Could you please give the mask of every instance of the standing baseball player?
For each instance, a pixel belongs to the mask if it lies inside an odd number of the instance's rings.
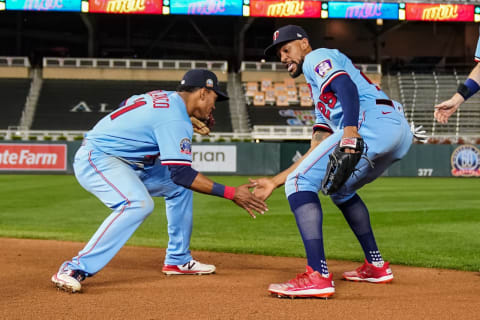
[[[214,108],[215,101],[228,99],[227,95],[219,90],[216,75],[208,70],[194,69],[185,74],[176,92],[159,90],[133,96],[126,100],[123,106],[104,117],[86,134],[84,142],[75,155],[74,166],[75,175],[82,186],[97,197],[113,211],[102,224],[87,244],[76,256],[62,264],[59,271],[50,278],[56,286],[67,291],[76,292],[81,290],[81,281],[99,272],[116,254],[134,232],[153,210],[154,204],[151,196],[165,198],[169,229],[173,225],[180,226],[183,222],[188,227],[180,227],[170,235],[177,233],[179,238],[190,239],[191,228],[192,191],[223,197],[232,200],[255,218],[255,211],[262,213],[267,209],[265,203],[254,196],[249,190],[254,184],[247,184],[236,187],[225,186],[214,182],[192,168],[191,142],[193,131],[190,116],[200,119],[207,119]],[[172,265],[164,266],[163,271],[167,273],[196,272],[201,264],[192,259],[189,254],[183,257],[172,256]],[[171,248],[173,252],[181,252],[186,248]],[[186,217],[186,221],[180,220]]]
[[[434,116],[437,121],[441,123],[447,123],[449,118],[460,106],[464,102],[469,98],[475,94],[480,88],[480,33],[478,38],[474,61],[478,63],[473,69],[464,83],[459,85],[455,94],[448,100],[444,101],[439,104],[435,106]]]
[[[332,276],[328,269],[324,251],[322,227],[323,214],[318,195],[319,190],[329,195],[340,210],[360,243],[365,255],[365,263],[357,269],[342,275],[347,280],[383,283],[392,281],[393,276],[388,263],[384,261],[376,243],[371,226],[368,209],[356,191],[364,185],[376,179],[394,162],[402,158],[408,151],[412,142],[412,134],[399,103],[391,100],[377,86],[373,84],[354,66],[349,58],[337,50],[323,48],[312,50],[307,33],[299,26],[287,25],[274,32],[273,43],[264,51],[267,56],[277,55],[286,67],[291,77],[295,78],[303,73],[310,87],[315,106],[316,122],[314,126],[310,149],[303,157],[289,168],[271,178],[263,178],[250,181],[258,184],[253,193],[262,199],[267,199],[275,188],[285,184],[285,192],[294,215],[305,247],[308,265],[305,272],[285,283],[270,285],[268,289],[274,295],[294,297],[331,297],[335,291]]]

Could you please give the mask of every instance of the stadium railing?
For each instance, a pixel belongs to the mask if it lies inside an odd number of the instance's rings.
[[[147,91],[157,84],[157,88],[174,90],[185,71],[194,68],[203,68],[215,71],[219,79],[220,85],[225,91],[226,87],[228,65],[226,61],[164,60],[114,59],[68,58],[44,58],[43,62],[42,77],[45,81],[43,85],[46,89],[50,88],[48,97],[39,98],[40,110],[33,110],[37,117],[33,116],[33,130],[17,126],[12,126],[7,130],[0,130],[0,139],[37,140],[70,140],[79,139],[91,127],[90,118],[87,126],[78,125],[69,127],[68,114],[63,111],[63,116],[55,110],[58,99],[51,87],[72,82],[77,91],[84,92],[87,97],[92,80],[100,80],[101,86],[106,87],[113,82],[120,84],[137,83],[149,84],[148,88],[144,90],[135,85],[138,94]],[[212,132],[210,137],[204,137],[196,136],[197,140],[250,139],[249,135],[232,133],[230,118],[228,112],[228,102],[224,102],[227,107],[219,106],[214,112],[217,122],[217,131],[222,129],[228,132]],[[16,60],[11,58],[5,59],[0,62],[6,65],[19,64],[28,64],[28,59]],[[126,98],[125,93],[114,92],[118,96],[108,108],[115,108],[122,99]],[[59,96],[63,97],[74,94],[75,90],[67,92],[55,91]],[[100,114],[93,116],[95,122],[104,115]],[[80,100],[68,105],[68,110],[75,106]],[[159,85],[168,83],[168,89]],[[87,113],[83,112],[79,119],[84,118]],[[96,94],[103,96],[97,89]]]
[[[444,141],[455,142],[462,141],[474,143],[480,136],[480,111],[479,107],[480,103],[480,96],[475,95],[465,102],[449,120],[448,124],[438,124],[434,118],[434,105],[449,99],[456,90],[459,83],[463,83],[469,74],[465,73],[458,73],[454,70],[450,72],[444,72],[420,73],[416,72],[402,73],[397,73],[399,92],[400,90],[400,101],[404,106],[407,119],[414,122],[416,126],[422,125],[430,137],[430,142],[440,142]]]

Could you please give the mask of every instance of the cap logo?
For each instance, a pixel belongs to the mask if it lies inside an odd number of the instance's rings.
[[[279,31],[278,30],[274,32],[273,36],[273,40],[276,41],[279,35]]]
[[[214,83],[212,79],[207,79],[206,82],[206,86],[209,87],[213,87],[214,85]]]
[[[302,35],[299,33],[297,33],[297,37],[300,38],[302,38]]]

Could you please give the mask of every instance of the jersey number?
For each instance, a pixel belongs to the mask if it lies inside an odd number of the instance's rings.
[[[331,91],[321,94],[319,98],[321,100],[317,103],[317,107],[319,111],[323,114],[326,119],[330,120],[331,110],[329,110],[329,109],[333,109],[336,104],[337,100],[337,98],[333,92]],[[329,108],[328,110],[327,107]]]
[[[123,114],[127,112],[142,106],[147,104],[143,97],[141,97],[135,100],[134,100],[133,104],[131,104],[122,108],[115,112],[110,115],[111,120],[113,120]]]

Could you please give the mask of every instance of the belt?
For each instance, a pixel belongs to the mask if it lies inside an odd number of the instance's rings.
[[[393,101],[386,99],[376,99],[376,104],[379,105],[384,105],[389,106],[395,109],[395,107]]]

